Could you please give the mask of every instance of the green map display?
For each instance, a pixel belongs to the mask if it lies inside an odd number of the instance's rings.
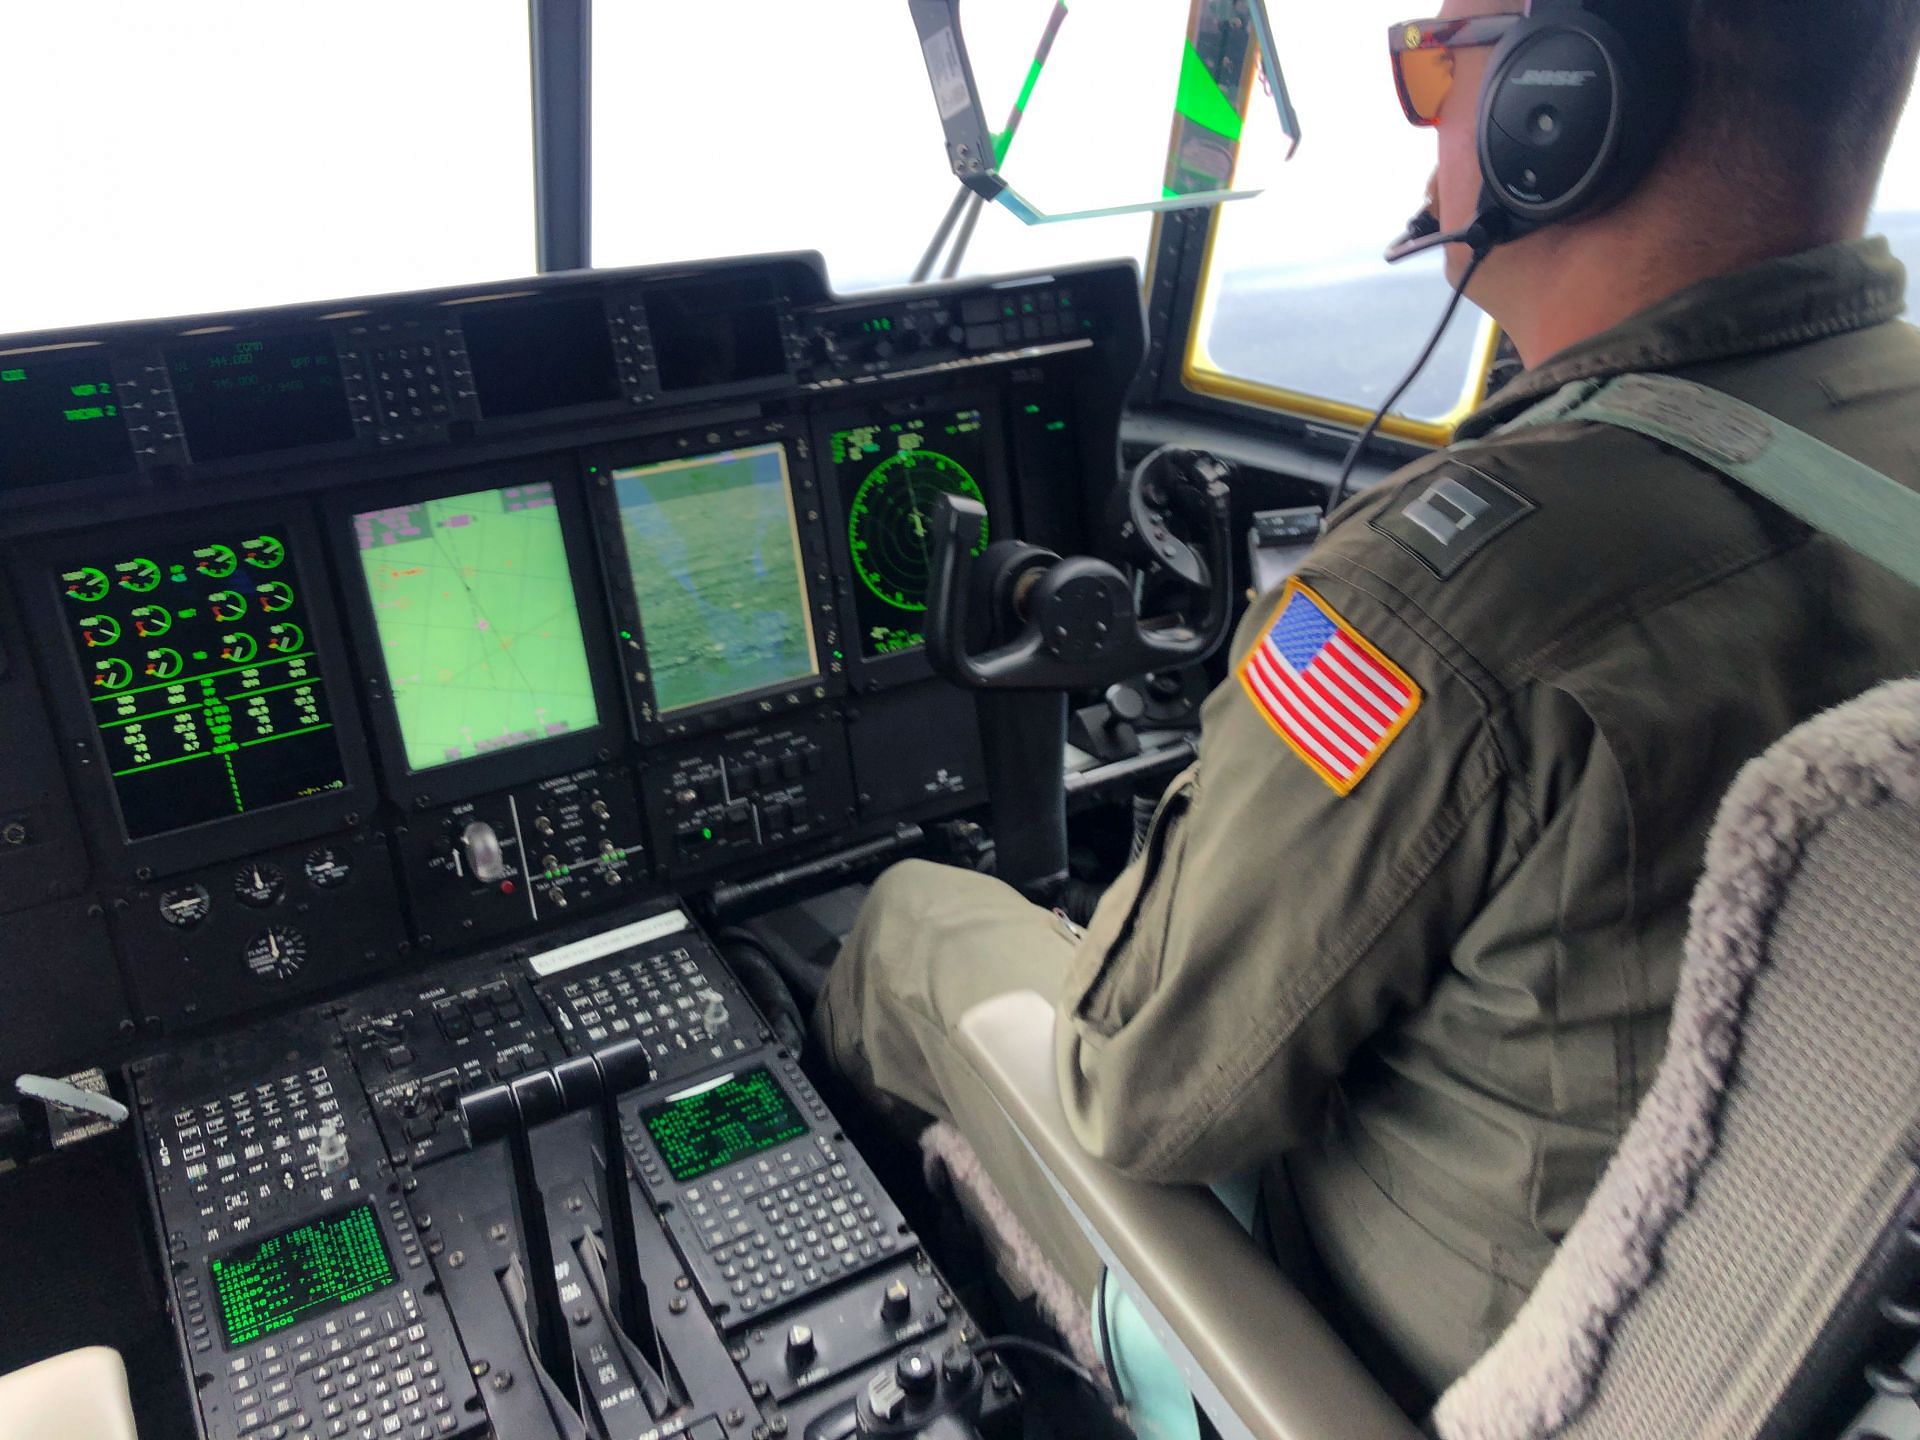
[[[599,724],[570,567],[552,487],[541,483],[482,491],[356,515],[356,536],[409,768],[416,772],[586,729]]]
[[[819,673],[784,447],[775,444],[734,452],[613,471],[631,579],[637,596],[657,711],[663,715],[814,677]]]

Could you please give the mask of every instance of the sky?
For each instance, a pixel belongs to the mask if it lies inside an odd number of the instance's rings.
[[[0,192],[12,223],[0,237],[0,332],[505,278],[534,269],[526,0],[90,0],[88,6],[0,4],[0,93],[8,97],[11,134],[0,150]],[[794,247],[821,248],[840,287],[904,279],[955,191],[924,66],[903,0],[731,0],[723,7],[597,0],[594,80],[596,264],[637,264]],[[1274,5],[1288,72],[1307,135],[1298,159],[1283,167],[1271,111],[1255,110],[1242,178],[1266,193],[1231,205],[1218,242],[1223,265],[1325,278],[1367,263],[1419,203],[1433,142],[1400,120],[1381,50],[1385,26],[1408,8],[1404,0],[1343,0],[1335,6]],[[1138,200],[1158,192],[1186,0],[1077,0],[1006,167],[1013,185],[1047,209]],[[968,260],[969,271],[1009,270],[1145,252],[1152,222],[1143,215],[1030,228],[988,206]],[[963,11],[989,117],[998,125],[1019,84],[1052,0],[968,0]],[[1920,211],[1920,119],[1903,129],[1883,204]]]

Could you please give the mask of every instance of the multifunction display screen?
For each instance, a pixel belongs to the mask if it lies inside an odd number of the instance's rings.
[[[809,1126],[769,1070],[761,1066],[685,1092],[644,1110],[642,1117],[672,1176],[683,1183],[808,1133]]]
[[[637,597],[656,709],[662,716],[815,677],[819,670],[785,447],[773,445],[612,471],[629,574]]]
[[[305,600],[306,583],[281,532],[243,530],[210,534],[201,542],[136,548],[131,543],[60,573],[64,617],[91,696],[91,707],[129,840],[135,840],[344,788],[346,775]]]
[[[37,359],[0,357],[0,489],[63,482],[124,473],[134,468],[132,449],[107,360],[101,355],[90,358]]]
[[[619,400],[621,388],[607,315],[599,295],[570,299],[551,297],[470,305],[461,309],[462,326],[475,387],[484,417],[507,417]]]
[[[854,573],[855,618],[861,655],[869,660],[920,648],[924,643],[924,621],[932,572],[934,507],[940,494],[956,494],[985,506],[989,455],[983,413],[972,409],[875,422],[837,431],[830,436],[829,453],[846,507],[847,540]],[[989,538],[984,532],[975,555],[983,554]]]
[[[316,328],[270,336],[238,339],[230,335],[183,340],[167,347],[163,355],[192,458],[203,462],[353,440],[354,429],[333,340],[327,330]]]
[[[408,766],[417,772],[594,728],[600,723],[566,543],[552,486],[544,483],[490,489],[355,515],[355,536]]]
[[[396,1276],[371,1204],[362,1204],[335,1216],[316,1220],[211,1260],[210,1271],[228,1349],[237,1349],[263,1337],[373,1293],[395,1282]]]

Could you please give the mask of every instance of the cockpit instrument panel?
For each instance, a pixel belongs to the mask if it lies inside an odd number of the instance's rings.
[[[816,257],[777,256],[110,326],[0,340],[0,553],[23,634],[0,633],[0,674],[24,666],[32,684],[0,684],[0,735],[40,735],[80,820],[65,842],[46,818],[49,787],[0,773],[0,900],[22,937],[58,937],[76,906],[95,906],[126,997],[125,1048],[346,988],[422,955],[441,957],[712,887],[786,885],[885,858],[984,798],[973,705],[933,676],[922,651],[935,505],[947,493],[984,502],[996,537],[1023,534],[1060,548],[1088,541],[1112,479],[1121,398],[1144,349],[1136,274],[1125,264],[845,298],[831,295]]]
[[[277,334],[240,338],[222,334],[178,340],[163,352],[170,387],[195,460],[203,463],[353,441],[355,430],[333,337],[324,327],[309,327]]]
[[[335,728],[335,705],[316,655],[317,629],[306,596],[322,577],[302,573],[283,532],[261,528],[211,529],[166,545],[104,547],[58,573],[65,626],[126,837],[134,841],[343,789],[348,779]]]
[[[772,426],[734,448],[696,453],[695,437],[679,437],[664,454],[659,448],[604,452],[590,464],[621,639],[630,653],[629,682],[642,732],[677,734],[809,704],[828,693],[823,681],[840,674],[842,658],[817,490],[801,442],[783,426]]]
[[[924,622],[932,570],[932,522],[939,496],[950,494],[975,501],[989,509],[989,525],[976,553],[985,553],[996,514],[1004,518],[1006,507],[999,437],[983,405],[917,414],[878,414],[830,430],[826,447],[842,502],[858,652],[864,661],[873,661],[918,650],[924,645]]]
[[[371,605],[407,769],[415,774],[484,755],[595,729],[600,721],[556,498],[551,483],[511,485],[354,514],[354,545]]]
[[[126,420],[107,352],[99,351],[66,358],[59,351],[12,355],[0,348],[0,432],[8,442],[0,447],[0,490],[122,474],[133,469],[134,458]]]

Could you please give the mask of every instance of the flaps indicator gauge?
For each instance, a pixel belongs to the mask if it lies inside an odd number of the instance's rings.
[[[300,970],[307,958],[307,941],[301,933],[289,926],[273,925],[254,938],[245,949],[244,958],[250,971],[261,978],[274,979],[289,978]]]

